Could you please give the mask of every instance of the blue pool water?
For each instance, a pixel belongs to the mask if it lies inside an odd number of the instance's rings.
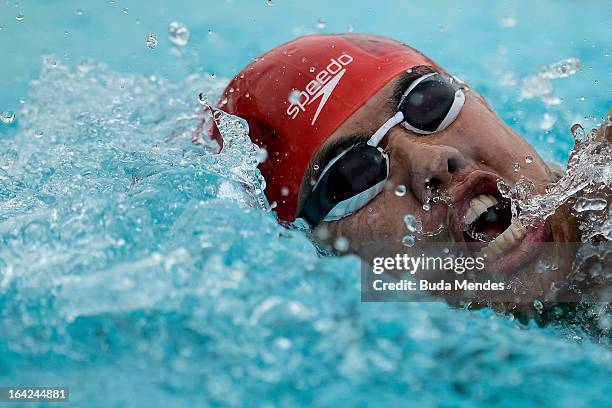
[[[575,328],[540,328],[487,312],[458,311],[440,303],[360,303],[358,259],[320,257],[305,235],[279,227],[271,215],[249,207],[250,200],[240,181],[246,165],[239,155],[212,156],[190,142],[198,117],[198,94],[205,91],[214,100],[232,74],[266,49],[300,34],[352,30],[393,36],[419,48],[484,94],[501,117],[530,141],[549,160],[563,163],[573,142],[568,127],[577,121],[591,128],[610,107],[612,84],[610,67],[612,2],[602,1],[489,2],[395,1],[365,3],[310,1],[239,1],[193,2],[82,1],[0,2],[0,111],[13,110],[17,118],[10,124],[0,123],[0,385],[69,385],[72,406],[536,406],[587,407],[611,405],[612,355],[609,348]],[[567,78],[541,79],[544,68],[569,57],[579,58],[582,69]],[[192,33],[185,47],[174,46],[168,39],[168,23],[182,21]],[[160,44],[154,49],[146,48],[145,37],[154,32]]]

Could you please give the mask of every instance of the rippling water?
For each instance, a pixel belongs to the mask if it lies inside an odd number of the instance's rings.
[[[74,406],[145,405],[318,405],[461,404],[476,398],[484,407],[500,401],[509,406],[525,401],[535,406],[553,398],[565,406],[592,406],[610,401],[611,352],[574,330],[564,336],[552,329],[525,328],[510,319],[485,312],[466,312],[435,303],[360,304],[358,259],[321,257],[305,236],[278,226],[271,214],[250,207],[253,200],[244,190],[244,159],[233,155],[212,155],[190,141],[198,120],[198,93],[220,94],[219,84],[205,75],[192,75],[179,83],[148,76],[119,74],[98,63],[82,63],[73,70],[47,56],[39,79],[32,83],[15,132],[4,137],[0,155],[0,317],[0,384],[69,385]]]

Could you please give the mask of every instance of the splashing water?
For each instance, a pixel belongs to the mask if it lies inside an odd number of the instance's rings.
[[[572,57],[563,59],[557,62],[544,67],[539,73],[525,77],[521,82],[520,94],[519,99],[529,99],[539,97],[546,105],[555,105],[559,104],[559,100],[554,95],[554,89],[550,80],[553,79],[565,78],[575,74],[581,70],[581,61],[577,58]]]
[[[471,405],[476,394],[484,407],[491,401],[511,398],[536,407],[551,390],[568,405],[597,405],[608,392],[612,361],[609,350],[591,342],[571,342],[549,329],[516,330],[517,322],[483,311],[470,313],[438,303],[360,303],[360,263],[355,257],[321,257],[305,235],[279,226],[271,214],[257,207],[257,162],[243,122],[234,116],[217,113],[214,119],[225,140],[220,154],[213,154],[190,141],[203,113],[195,95],[218,96],[226,83],[203,75],[190,75],[177,84],[159,77],[119,74],[98,63],[83,63],[72,70],[47,58],[38,79],[31,83],[27,103],[21,107],[15,135],[4,135],[0,149],[0,384],[70,384],[73,406],[238,406],[274,404],[292,406],[403,405],[408,394],[412,403],[422,405]]]
[[[154,33],[150,33],[145,37],[145,41],[146,45],[149,49],[154,49],[156,48],[158,44],[158,40],[155,34]]]
[[[5,111],[0,113],[0,121],[1,121],[5,124],[10,124],[15,120],[15,116],[14,112],[10,111]]]
[[[179,22],[171,22],[168,28],[170,41],[176,45],[181,47],[187,45],[189,39],[190,33],[186,26]]]
[[[581,198],[574,204],[574,209],[579,212],[592,211],[588,218],[582,220],[579,226],[582,233],[582,240],[586,242],[596,235],[600,235],[608,241],[612,239],[612,222],[609,211],[605,211],[607,201],[604,193],[612,190],[612,168],[609,161],[612,156],[612,146],[603,138],[597,138],[595,129],[587,134],[581,126],[575,124],[571,129],[575,137],[575,144],[566,173],[555,183],[546,187],[546,194],[542,195],[535,194],[535,187],[529,179],[521,178],[513,188],[509,188],[503,181],[498,182],[499,191],[506,197],[513,199],[513,214],[520,208],[519,218],[524,225],[532,225],[537,220],[542,218],[546,219],[553,215],[557,209],[566,203],[574,200],[578,194]]]

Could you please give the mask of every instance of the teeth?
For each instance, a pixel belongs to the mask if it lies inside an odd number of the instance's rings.
[[[497,204],[497,199],[490,195],[486,194],[482,194],[478,196],[473,198],[470,203],[470,206],[464,216],[465,221],[465,225],[469,225],[474,221],[482,214],[487,211],[488,208]]]
[[[488,262],[496,260],[507,248],[512,246],[526,234],[526,229],[517,218],[511,224],[506,230],[499,235],[481,250],[480,254],[485,256]]]

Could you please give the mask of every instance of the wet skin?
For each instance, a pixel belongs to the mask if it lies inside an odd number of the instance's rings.
[[[483,191],[492,193],[497,179],[502,179],[511,187],[523,176],[534,182],[537,194],[544,194],[546,186],[559,179],[559,171],[548,166],[528,142],[508,127],[488,106],[484,99],[474,89],[468,89],[464,106],[455,122],[441,132],[430,135],[418,135],[398,125],[391,129],[380,144],[389,155],[390,162],[389,187],[357,212],[341,220],[323,223],[315,229],[315,235],[324,243],[332,243],[339,235],[349,240],[349,252],[367,258],[366,249],[361,243],[380,241],[391,243],[388,248],[389,254],[407,250],[400,242],[407,232],[403,217],[411,213],[421,220],[424,231],[435,231],[441,223],[445,227],[441,233],[431,237],[421,237],[421,241],[448,242],[461,242],[462,217],[466,204],[473,195]],[[340,126],[314,156],[304,179],[298,201],[298,212],[312,185],[319,175],[313,168],[324,169],[325,163],[321,159],[328,147],[341,139],[357,134],[367,138],[396,112],[393,95],[399,79],[397,77],[370,98],[365,104]],[[513,251],[528,253],[530,242],[580,242],[576,221],[568,217],[567,210],[562,209],[537,228],[537,232],[524,239],[524,248]],[[529,270],[537,257],[535,253],[522,258],[518,257],[509,269],[512,274],[525,277],[534,293],[550,286],[550,280],[563,277],[536,277]],[[432,203],[430,211],[424,211],[423,207],[430,192],[432,179],[437,190],[450,198],[451,207],[442,202]],[[406,194],[398,197],[394,188],[399,185],[406,185]],[[514,163],[520,163],[520,171],[515,172]],[[526,156],[533,157],[533,163],[526,163]]]

